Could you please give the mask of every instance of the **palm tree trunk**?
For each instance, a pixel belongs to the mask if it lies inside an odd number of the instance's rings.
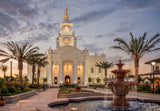
[[[105,83],[107,80],[107,68],[105,68]]]
[[[34,81],[35,69],[35,64],[33,64],[32,67],[32,85],[34,85]]]
[[[40,72],[40,66],[38,64],[38,71],[37,72],[38,76],[37,80],[38,78],[37,83],[38,84],[39,84]]]
[[[22,76],[23,68],[23,64],[22,60],[18,60],[18,65],[19,75],[19,79],[21,86],[22,84]]]
[[[4,78],[6,81],[6,75],[4,71]]]
[[[139,66],[139,59],[136,58],[135,61],[135,80],[138,84],[138,78]]]

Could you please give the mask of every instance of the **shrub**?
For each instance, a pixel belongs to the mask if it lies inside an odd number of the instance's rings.
[[[2,99],[3,94],[7,93],[8,91],[5,83],[5,79],[1,78],[0,79],[0,95]]]
[[[34,88],[39,89],[43,87],[39,84],[32,84],[34,85],[30,84],[29,87],[30,88]]]
[[[160,87],[156,87],[155,92],[155,94],[160,94]]]
[[[99,77],[95,80],[97,80],[97,83],[99,83],[101,79]]]
[[[26,87],[23,89],[23,92],[31,91],[31,89]]]
[[[91,87],[95,89],[98,88],[105,88],[105,85],[89,85],[89,87]]]
[[[82,88],[78,85],[76,85],[75,89],[80,89]]]
[[[137,87],[137,91],[140,92],[148,93],[152,93],[152,89],[151,89],[150,85],[146,84],[142,85],[140,85]]]
[[[88,79],[88,82],[91,82],[92,80],[92,78],[90,76]]]
[[[76,84],[63,84],[63,86],[61,87],[66,88],[74,88],[78,85]]]
[[[15,87],[11,85],[12,86],[9,86],[7,87],[9,92],[12,93],[16,93],[16,88]]]

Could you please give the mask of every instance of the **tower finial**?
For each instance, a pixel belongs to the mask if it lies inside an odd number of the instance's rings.
[[[68,15],[68,8],[66,8],[66,15]]]
[[[66,14],[64,16],[64,20],[67,21],[69,20],[68,9],[67,7],[66,9]]]

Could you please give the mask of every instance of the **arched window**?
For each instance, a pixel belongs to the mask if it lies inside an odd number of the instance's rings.
[[[160,71],[159,68],[159,66],[156,66],[155,71],[158,72]]]
[[[99,73],[101,73],[101,68],[99,68]]]
[[[94,69],[92,67],[91,69],[91,73],[94,73]]]
[[[54,83],[57,84],[57,77],[54,78]]]

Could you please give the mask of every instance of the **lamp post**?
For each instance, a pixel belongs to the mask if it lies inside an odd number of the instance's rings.
[[[12,82],[12,65],[13,59],[11,58],[9,59],[10,63],[10,70],[11,80]]]
[[[156,63],[157,62],[151,62],[151,63],[153,67],[153,94],[154,92],[154,67]]]

